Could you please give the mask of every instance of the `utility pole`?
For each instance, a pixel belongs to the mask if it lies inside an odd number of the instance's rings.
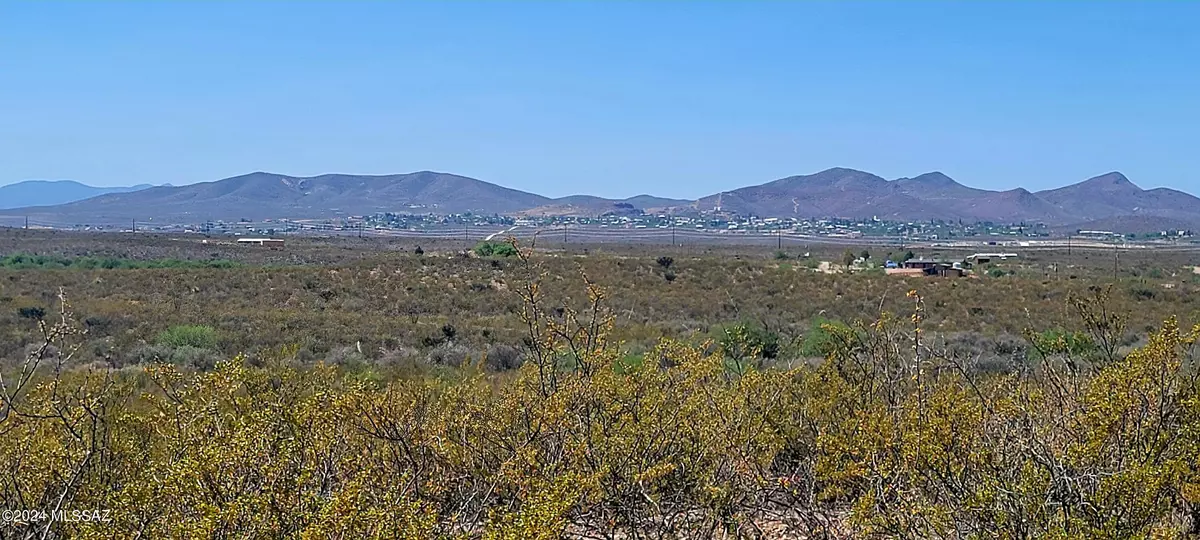
[[[26,229],[27,230],[29,226],[29,220],[28,216],[25,216],[24,221],[24,229]]]
[[[136,225],[136,219],[132,220],[132,232],[137,232]]]
[[[777,229],[777,248],[778,250],[782,250],[782,229],[781,227]]]
[[[673,217],[671,219],[671,231],[672,245],[673,247],[677,245],[676,241],[675,224]]]
[[[1072,255],[1071,254],[1072,244],[1072,235],[1068,234],[1067,242],[1068,246],[1068,256]]]
[[[1118,276],[1119,266],[1119,251],[1118,246],[1114,241],[1114,260],[1113,279],[1116,280]]]

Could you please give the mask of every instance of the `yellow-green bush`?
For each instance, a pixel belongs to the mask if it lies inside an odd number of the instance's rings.
[[[1200,329],[1183,330],[1171,319],[1142,347],[1083,369],[1072,369],[1071,348],[1047,348],[1034,365],[1011,374],[983,374],[926,340],[924,300],[910,292],[911,315],[824,328],[829,355],[820,365],[786,370],[755,368],[752,362],[732,371],[720,346],[664,340],[638,363],[621,362],[620,346],[608,340],[615,318],[606,310],[607,294],[584,278],[587,301],[568,302],[562,313],[543,310],[550,276],[533,268],[517,290],[531,353],[514,376],[487,375],[479,362],[451,374],[376,382],[325,367],[300,367],[291,348],[252,363],[239,356],[201,373],[163,364],[137,371],[52,371],[62,359],[30,354],[44,376],[6,378],[0,433],[0,508],[109,509],[112,523],[53,523],[52,530],[67,537],[440,538],[781,538],[796,537],[963,538],[1169,538],[1197,534],[1200,499],[1200,408],[1196,381],[1184,363]],[[61,351],[74,336],[68,314],[44,327]],[[1095,306],[1081,300],[1081,315],[1097,322]],[[35,532],[46,524],[33,523],[16,530]]]

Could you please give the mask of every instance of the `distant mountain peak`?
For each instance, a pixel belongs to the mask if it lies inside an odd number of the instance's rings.
[[[1115,171],[1097,176],[1084,181],[1080,184],[1094,188],[1108,190],[1134,190],[1141,191],[1141,188],[1132,182],[1124,175],[1124,174]]]
[[[886,180],[874,174],[864,171],[850,168],[840,167],[836,167],[807,176],[816,180],[826,180],[843,181],[847,180],[858,181],[866,181],[874,183],[881,183],[886,182]]]
[[[931,186],[954,186],[961,185],[951,177],[939,171],[933,171],[911,178],[901,178],[896,180],[897,182]]]
[[[799,184],[812,185],[840,186],[855,185],[886,185],[886,180],[868,172],[842,167],[835,167],[812,174],[792,176],[784,178],[765,184],[759,187],[773,186],[786,186]]]
[[[863,171],[855,169],[843,167],[833,167],[814,174],[814,176],[825,174],[842,174],[865,175],[875,176],[873,174]]]

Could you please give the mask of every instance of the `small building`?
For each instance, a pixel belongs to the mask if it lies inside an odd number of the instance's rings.
[[[236,240],[238,245],[251,245],[275,248],[280,248],[284,247],[284,239],[256,238],[240,238]]]
[[[951,277],[963,277],[967,275],[967,270],[962,267],[961,263],[950,263],[937,261],[926,259],[911,259],[903,262],[903,268],[889,268],[884,271],[890,275],[900,275],[913,276],[917,275]]]
[[[909,259],[911,260],[904,261],[902,266],[906,269],[918,269],[927,270],[936,269],[939,263],[936,261],[925,259]]]
[[[967,270],[959,266],[949,265],[939,266],[939,275],[946,277],[956,277],[960,278],[967,276]]]

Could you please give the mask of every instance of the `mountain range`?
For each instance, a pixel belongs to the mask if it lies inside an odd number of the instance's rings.
[[[815,174],[790,177],[701,198],[697,206],[701,209],[719,209],[740,214],[771,216],[877,218],[904,221],[937,219],[970,222],[991,221],[1001,223],[1038,222],[1053,225],[1086,224],[1128,217],[1127,221],[1200,224],[1200,199],[1184,192],[1163,188],[1143,190],[1119,172],[1112,172],[1060,188],[1035,192],[1020,187],[1002,192],[968,187],[939,172],[926,173],[916,177],[887,180],[872,174],[851,169],[833,168]]]
[[[148,184],[125,187],[98,187],[86,185],[78,182],[65,180],[56,181],[38,180],[31,180],[8,185],[0,186],[0,209],[8,209],[34,206],[57,205],[85,199],[108,193],[122,193],[136,191],[152,187]]]
[[[586,216],[643,212],[652,213],[694,214],[715,211],[745,216],[814,218],[831,217],[913,221],[934,219],[1009,223],[1036,222],[1054,226],[1104,227],[1108,230],[1190,228],[1200,225],[1200,199],[1184,192],[1163,188],[1144,190],[1116,171],[1057,189],[1032,192],[1022,188],[994,191],[968,187],[939,172],[889,180],[855,169],[834,168],[809,175],[793,176],[707,196],[694,201],[641,195],[623,200],[583,195],[551,198],[453,174],[426,171],[393,175],[360,175],[332,174],[304,177],[258,172],[217,181],[180,186],[139,187],[60,204],[52,203],[0,211],[0,215],[27,216],[47,222],[89,224],[124,223],[131,219],[189,223],[217,220],[279,218],[298,219],[370,214],[379,212]],[[0,187],[0,207],[16,206],[4,191]]]

